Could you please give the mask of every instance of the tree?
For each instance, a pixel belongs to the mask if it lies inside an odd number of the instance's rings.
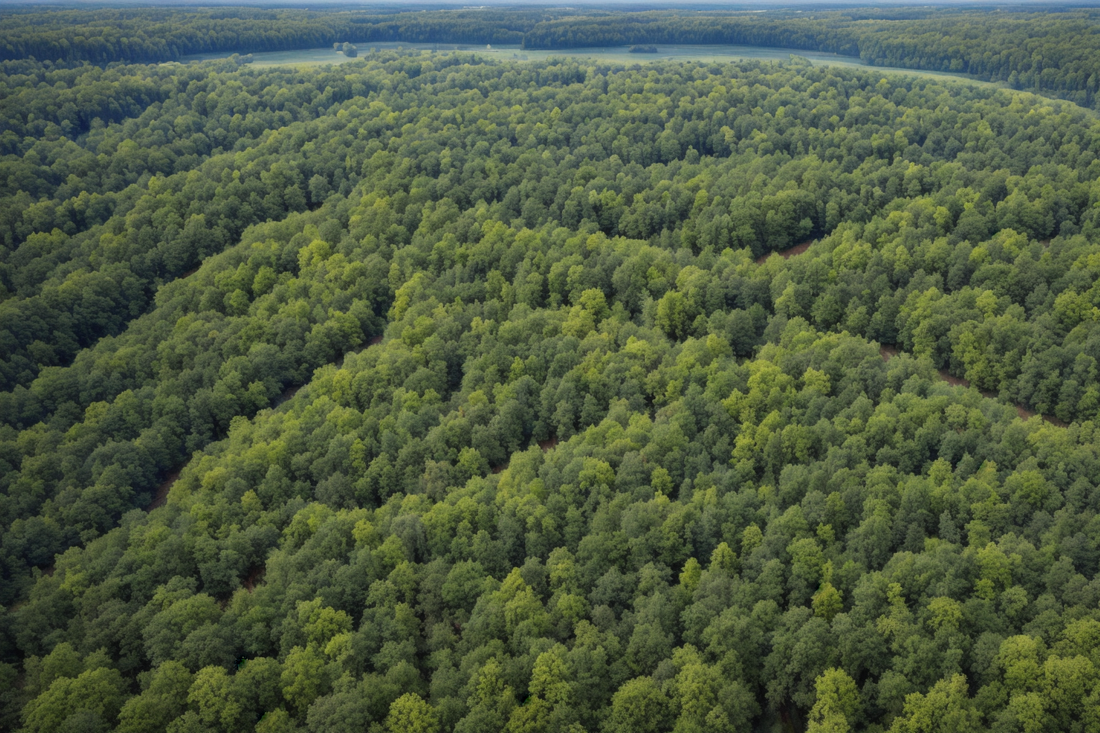
[[[829,582],[824,582],[818,592],[814,594],[812,601],[812,605],[815,615],[823,618],[827,621],[831,622],[838,612],[843,611],[843,600],[839,591]]]
[[[289,714],[284,710],[280,708],[265,713],[256,726],[256,733],[295,733],[299,730]]]
[[[169,723],[185,711],[188,699],[188,692],[192,684],[193,676],[182,664],[169,660],[155,669],[149,687],[140,694],[126,700],[119,714],[117,732],[122,733],[142,733],[143,731],[164,729]]]
[[[241,705],[232,693],[232,679],[223,667],[205,667],[196,674],[188,695],[188,701],[196,707],[200,718],[205,725],[213,729],[226,730],[239,729],[243,712]]]
[[[815,685],[817,696],[809,717],[808,733],[846,733],[852,729],[852,724],[858,717],[862,709],[862,703],[856,684],[842,669],[830,668],[817,678]]]
[[[393,733],[436,733],[439,729],[439,721],[433,708],[415,693],[406,693],[393,702],[386,720],[386,728]]]
[[[609,733],[625,733],[632,731],[647,733],[664,730],[671,717],[670,703],[667,697],[650,677],[640,677],[628,681],[615,692],[612,701],[610,717],[605,725],[605,730]]]
[[[114,727],[124,699],[126,684],[118,670],[100,667],[82,672],[75,678],[61,677],[53,681],[47,690],[30,702],[25,709],[24,729],[32,733],[43,733],[65,730],[106,731]]]
[[[968,696],[966,678],[960,674],[952,677],[938,681],[927,694],[915,693],[908,695],[905,700],[904,711],[894,722],[890,729],[891,733],[916,733],[920,731],[942,731],[946,733],[960,733],[979,729],[981,717]]]
[[[295,647],[287,657],[281,677],[283,696],[294,709],[304,713],[315,699],[326,692],[329,682],[325,661],[313,646],[303,648]]]

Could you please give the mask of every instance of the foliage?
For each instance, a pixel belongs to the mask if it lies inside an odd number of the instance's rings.
[[[240,54],[326,46],[338,42],[375,42],[520,43],[524,32],[551,14],[545,11],[515,10],[502,14],[473,11],[411,11],[383,13],[345,12],[322,12],[293,9],[267,9],[236,7],[187,10],[163,8],[146,8],[9,12],[0,17],[0,60],[33,58],[42,61],[107,63],[117,61],[142,63],[178,60],[187,55],[219,52]]]
[[[1088,111],[1025,93],[800,64],[491,64],[463,55],[379,53],[336,69],[263,70],[227,64],[70,70],[30,61],[9,62],[3,84],[21,103],[4,112],[20,132],[6,137],[3,270],[4,392],[0,394],[1,668],[4,726],[29,731],[736,731],[807,719],[810,730],[1093,730],[1100,697],[1100,561],[1096,252],[1100,125]],[[129,137],[142,135],[141,159],[111,172]],[[106,204],[82,219],[68,202],[95,194]],[[97,95],[116,82],[121,90],[109,115]],[[71,92],[75,114],[38,97]],[[1063,420],[1020,419],[1017,402]],[[971,380],[974,389],[946,384],[938,370]]]
[[[668,44],[725,44],[779,47],[841,54],[860,58],[868,64],[961,73],[1023,89],[1057,95],[1085,106],[1096,106],[1100,87],[1100,40],[1097,11],[1083,8],[1040,13],[1028,8],[969,9],[919,8],[859,8],[819,11],[772,10],[747,12],[672,10],[640,12],[569,8],[495,8],[491,14],[479,9],[378,12],[240,8],[196,9],[54,10],[46,12],[10,12],[0,17],[0,61],[33,58],[62,64],[171,61],[195,54],[279,51],[352,43],[512,44],[534,49],[630,46],[637,52]]]

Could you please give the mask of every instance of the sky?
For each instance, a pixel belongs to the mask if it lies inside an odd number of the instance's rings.
[[[467,0],[463,2],[441,2],[437,0],[408,0],[404,2],[335,2],[331,0],[0,0],[0,9],[24,6],[86,7],[139,7],[162,6],[185,7],[239,6],[390,11],[398,9],[442,9],[484,6],[511,7],[574,7],[630,9],[637,10],[673,8],[678,9],[728,9],[735,10],[813,6],[817,8],[947,6],[988,7],[1006,6],[1077,7],[1094,7],[1100,4],[1100,0],[1084,0],[1076,2],[1061,0],[1007,0],[1000,2],[984,2],[972,0],[876,0],[840,2],[835,0],[759,0],[752,2],[730,2],[726,0],[687,0],[681,3],[674,0],[568,0],[564,2],[517,2],[513,0]]]

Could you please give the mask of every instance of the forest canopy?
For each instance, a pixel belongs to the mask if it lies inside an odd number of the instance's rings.
[[[157,65],[158,56],[126,56],[156,23],[179,25],[170,53],[183,54],[197,27],[283,29],[287,44],[315,23],[319,46],[358,42],[334,12],[77,10],[3,16],[0,35],[18,57],[0,62],[0,712],[2,730],[196,733],[862,731],[1100,731],[1100,119],[1074,102],[970,82],[787,62],[491,62],[472,54],[367,50],[341,66],[256,68],[229,60]],[[18,45],[100,22],[131,34],[100,58],[33,56]],[[465,11],[476,33],[602,32],[599,17],[501,13],[480,25]],[[891,21],[963,30],[979,13],[896,12]],[[1080,16],[1005,14],[1034,36]],[[674,16],[638,16],[639,27],[684,28]]]

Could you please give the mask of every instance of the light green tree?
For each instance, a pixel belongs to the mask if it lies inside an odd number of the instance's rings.
[[[60,677],[53,681],[48,689],[29,703],[25,709],[25,721],[24,730],[28,733],[54,733],[69,727],[95,730],[113,727],[123,702],[126,686],[122,677],[117,670],[102,667],[83,672],[75,678]]]
[[[407,693],[398,698],[392,703],[385,723],[387,730],[391,733],[439,733],[439,720],[432,706],[415,693]]]
[[[860,714],[862,704],[856,684],[843,669],[829,668],[816,679],[816,701],[810,713],[807,733],[846,733],[852,729],[852,720]]]
[[[606,733],[654,733],[665,730],[671,714],[670,702],[665,694],[657,685],[651,677],[639,677],[626,682],[613,696],[610,716],[605,727]]]
[[[981,716],[969,698],[966,679],[962,674],[938,681],[927,694],[913,693],[906,697],[903,711],[890,728],[890,733],[972,733],[980,728]]]

